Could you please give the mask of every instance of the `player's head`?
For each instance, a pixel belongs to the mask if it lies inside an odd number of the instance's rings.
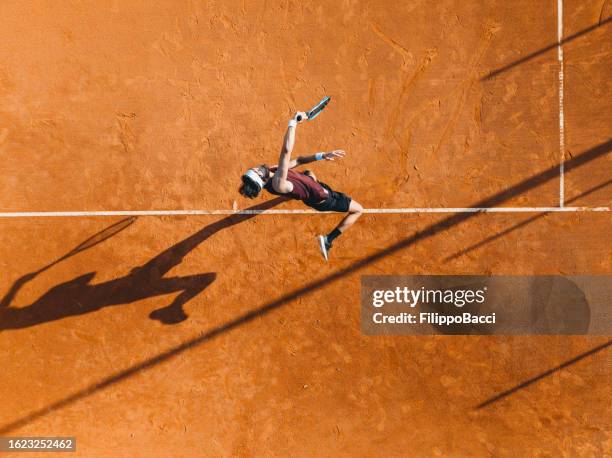
[[[260,166],[254,167],[248,170],[242,177],[242,184],[239,189],[240,194],[252,199],[257,197],[269,179],[271,173],[267,165],[261,165]]]

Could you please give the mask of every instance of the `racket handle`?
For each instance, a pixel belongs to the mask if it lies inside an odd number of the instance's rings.
[[[297,118],[296,118],[298,122],[302,121],[302,116],[300,115],[298,115]]]

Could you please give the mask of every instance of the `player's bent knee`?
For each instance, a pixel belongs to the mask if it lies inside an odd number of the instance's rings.
[[[362,205],[355,201],[351,201],[351,202],[349,206],[349,213],[359,215],[363,214],[364,209],[363,209]]]

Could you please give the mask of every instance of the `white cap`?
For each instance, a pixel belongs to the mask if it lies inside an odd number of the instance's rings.
[[[260,175],[253,169],[249,169],[245,174],[245,176],[249,177],[251,180],[258,184],[260,191],[264,186],[265,184],[262,179]]]

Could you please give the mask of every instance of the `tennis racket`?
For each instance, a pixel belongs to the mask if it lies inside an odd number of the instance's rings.
[[[311,120],[317,117],[323,110],[327,105],[331,99],[329,96],[325,96],[321,101],[310,110],[306,113],[306,118],[307,120]],[[298,121],[302,121],[302,117],[300,114],[297,119]]]

